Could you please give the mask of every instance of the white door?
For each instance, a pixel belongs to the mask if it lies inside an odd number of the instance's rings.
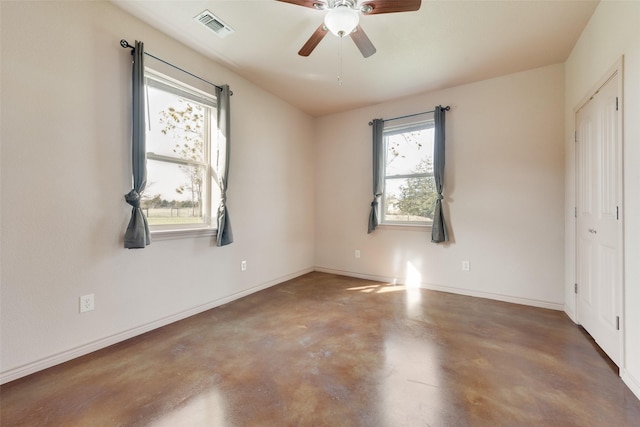
[[[621,342],[622,276],[622,223],[621,219],[622,177],[622,155],[621,124],[618,98],[620,77],[617,71],[576,114],[576,201],[576,239],[577,319],[618,367],[622,360]]]

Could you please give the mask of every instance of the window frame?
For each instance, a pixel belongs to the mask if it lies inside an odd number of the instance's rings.
[[[383,169],[382,177],[383,185],[381,198],[381,202],[378,207],[378,216],[380,219],[379,227],[394,229],[411,229],[427,231],[431,230],[433,223],[433,219],[425,221],[399,221],[387,220],[385,211],[387,202],[387,180],[399,179],[426,178],[434,176],[434,171],[422,173],[413,173],[405,174],[387,175],[387,166],[388,145],[389,137],[418,130],[435,129],[435,121],[433,115],[430,118],[418,121],[405,122],[394,126],[384,127],[383,132]],[[432,150],[430,157],[433,159],[434,154]]]
[[[211,94],[192,86],[185,82],[162,73],[151,67],[145,66],[144,80],[145,84],[145,96],[147,112],[149,111],[149,101],[148,89],[153,88],[174,95],[192,103],[202,105],[205,109],[203,129],[203,157],[206,161],[197,161],[157,153],[150,151],[147,143],[145,155],[147,160],[161,162],[168,164],[202,167],[203,171],[204,186],[201,204],[203,222],[190,224],[149,224],[149,229],[154,240],[162,240],[186,237],[215,236],[217,232],[217,224],[214,217],[213,189],[215,184],[214,156],[217,152],[217,99],[215,94]],[[148,126],[146,132],[146,139],[149,140]]]

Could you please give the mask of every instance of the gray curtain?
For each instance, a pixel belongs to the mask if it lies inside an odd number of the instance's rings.
[[[233,235],[226,202],[226,194],[228,183],[228,176],[230,153],[230,92],[228,84],[221,87],[216,87],[217,105],[218,138],[224,138],[220,143],[218,160],[217,161],[217,171],[221,193],[221,199],[217,215],[217,246],[224,246],[233,242]]]
[[[449,241],[448,234],[443,214],[442,205],[444,181],[445,151],[445,110],[440,106],[436,106],[434,112],[434,120],[435,124],[434,135],[434,161],[433,165],[436,188],[438,194],[435,206],[432,230],[432,242],[439,243]]]
[[[136,41],[133,52],[132,91],[133,106],[132,111],[133,120],[132,127],[132,157],[133,189],[125,197],[126,202],[132,206],[132,215],[125,233],[124,242],[124,247],[129,249],[144,248],[150,244],[150,235],[147,220],[140,206],[141,196],[146,186],[146,155],[145,132],[145,102],[144,79],[144,48],[142,42]]]
[[[383,136],[384,120],[380,119],[374,119],[372,122],[373,144],[373,199],[371,203],[371,207],[368,225],[368,233],[371,233],[375,230],[379,223],[378,212],[378,202],[383,190],[384,168]]]

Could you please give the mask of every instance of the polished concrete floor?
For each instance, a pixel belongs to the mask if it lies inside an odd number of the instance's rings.
[[[469,426],[640,426],[640,402],[625,386],[609,363],[599,352],[587,335],[561,312],[425,290],[413,289],[321,273],[312,273],[242,299],[72,361],[2,386],[0,426]]]

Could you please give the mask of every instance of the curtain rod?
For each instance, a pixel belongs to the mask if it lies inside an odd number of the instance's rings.
[[[147,52],[143,53],[165,64],[185,73],[195,78],[215,87],[219,89],[223,89],[220,86],[210,82],[179,67],[166,61],[159,58]],[[129,48],[133,50],[136,48],[129,44],[125,39],[121,39],[120,44],[123,48]],[[233,91],[229,91],[229,95],[233,95]]]
[[[406,118],[412,117],[414,116],[426,114],[435,112],[435,110],[429,110],[431,111],[427,111],[413,114],[396,117],[388,119],[384,119],[383,122],[391,121]],[[448,111],[450,111],[450,106],[445,106],[447,107],[443,107],[443,110]],[[369,123],[370,127],[371,125],[372,127],[373,123],[371,120]]]

